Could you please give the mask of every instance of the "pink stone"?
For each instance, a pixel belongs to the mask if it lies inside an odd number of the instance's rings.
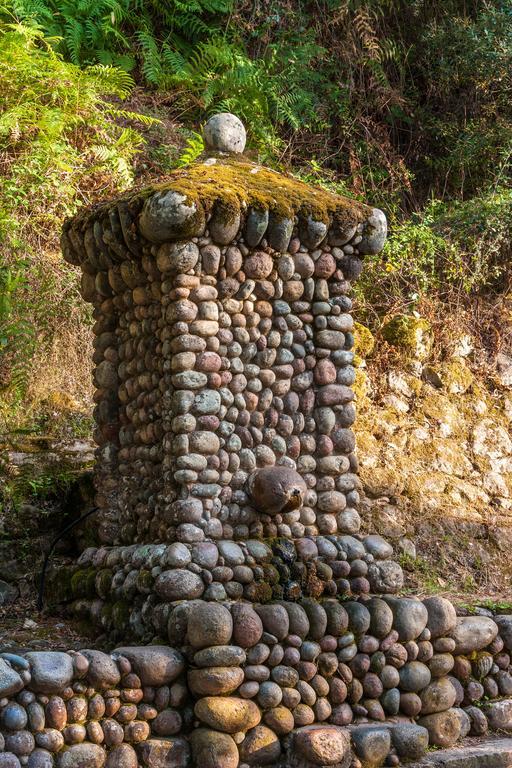
[[[222,363],[220,356],[216,353],[211,351],[205,351],[197,356],[195,367],[196,370],[204,372],[216,372],[220,370]]]
[[[336,270],[336,263],[334,257],[329,253],[323,253],[315,263],[315,276],[319,278],[324,278],[326,279],[332,276]]]
[[[336,379],[336,368],[330,360],[324,358],[318,361],[314,370],[314,377],[315,383],[322,386],[335,383]]]

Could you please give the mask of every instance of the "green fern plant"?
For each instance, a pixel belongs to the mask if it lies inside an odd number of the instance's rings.
[[[196,132],[191,132],[191,134],[187,141],[186,145],[177,162],[178,167],[186,167],[195,161],[205,149],[204,141],[202,135]]]
[[[131,91],[132,79],[125,71],[99,64],[82,69],[64,61],[39,30],[19,24],[0,23],[0,169],[2,176],[0,191],[0,387],[0,407],[20,404],[30,383],[33,356],[51,345],[59,309],[63,309],[76,287],[67,286],[64,268],[41,256],[47,246],[56,251],[62,219],[88,198],[91,185],[101,186],[107,193],[128,187],[133,181],[132,160],[143,140],[136,128],[119,126],[118,119],[149,122],[153,119],[122,109],[122,101]],[[109,96],[117,99],[116,105],[108,100]]]
[[[294,130],[314,121],[316,117],[316,100],[313,92],[300,86],[293,61],[284,68],[272,49],[266,59],[251,59],[243,48],[222,38],[214,38],[200,44],[187,56],[174,52],[168,54],[165,60],[168,84],[181,88],[188,103],[202,115],[209,115],[223,110],[237,114],[246,124],[264,156],[269,157],[280,146],[276,127],[288,127]]]
[[[232,0],[149,0],[8,0],[3,12],[5,18],[15,19],[42,30],[46,36],[53,39],[57,50],[73,63],[79,65],[98,63],[117,66],[129,72],[139,63],[147,81],[154,85],[162,85],[164,78],[164,68],[166,57],[175,49],[185,47],[211,35],[218,29],[220,19],[232,9]]]

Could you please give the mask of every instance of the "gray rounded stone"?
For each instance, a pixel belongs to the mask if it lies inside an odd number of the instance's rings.
[[[6,733],[4,737],[5,739],[5,747],[6,751],[11,752],[22,757],[30,754],[33,750],[35,746],[34,736],[29,730],[19,730],[12,733]]]
[[[254,208],[250,208],[245,225],[244,234],[245,241],[249,247],[254,248],[260,243],[268,227],[269,215],[268,211]]]
[[[391,744],[391,737],[388,729],[377,726],[357,726],[352,732],[352,740],[355,752],[364,765],[373,766],[377,766],[382,765],[390,750]]]
[[[58,755],[58,768],[103,768],[106,760],[106,753],[104,749],[98,745],[86,742],[70,746]]]
[[[271,248],[279,252],[285,252],[289,245],[293,230],[293,219],[281,218],[273,214],[269,215],[269,222],[267,232],[267,239]]]
[[[365,537],[363,541],[366,551],[374,556],[377,560],[384,560],[393,556],[393,547],[380,535],[373,534]]]
[[[412,692],[416,692],[420,691],[430,684],[431,674],[427,666],[420,662],[413,661],[406,664],[399,669],[400,681],[400,687],[403,691]]]
[[[7,662],[0,658],[0,697],[7,697],[19,691],[23,688],[23,682],[19,675]]]
[[[390,607],[384,600],[377,598],[372,598],[364,603],[370,614],[370,625],[369,629],[371,634],[380,639],[386,637],[392,629],[393,621],[393,613]]]
[[[31,687],[34,691],[47,694],[58,693],[69,685],[73,677],[73,667],[71,657],[67,654],[62,652],[43,651],[39,652],[30,652],[25,655],[30,664],[31,672]]]
[[[270,633],[275,636],[278,640],[283,640],[289,632],[289,620],[287,611],[281,604],[269,604],[267,605],[259,605],[255,606],[255,610],[260,617],[265,631]]]
[[[469,733],[471,729],[471,720],[469,716],[464,709],[460,708],[454,707],[453,711],[458,715],[460,722],[461,726],[461,730],[460,739],[465,739]]]
[[[130,661],[133,670],[139,677],[143,686],[161,686],[171,683],[180,675],[184,668],[184,660],[181,654],[173,648],[166,646],[149,645],[138,647],[121,647],[116,649],[115,654],[126,657]]]
[[[244,564],[245,560],[245,557],[240,546],[234,542],[222,540],[218,542],[218,551],[225,560],[227,564],[231,566]]]
[[[422,602],[413,598],[389,598],[388,601],[393,612],[394,619],[393,628],[398,632],[400,641],[405,642],[418,638],[426,627],[428,619],[427,609]]]
[[[404,576],[401,566],[396,562],[389,560],[384,560],[369,564],[368,572],[368,579],[371,585],[372,591],[382,594],[388,593],[393,594],[399,592],[404,583]]]
[[[23,729],[27,724],[28,719],[26,709],[16,702],[10,702],[1,710],[0,717],[0,721],[3,727],[8,730],[15,731]]]
[[[392,743],[399,757],[405,758],[410,760],[419,759],[423,756],[427,749],[429,744],[429,736],[427,728],[411,723],[398,723],[392,728],[391,733]]]
[[[306,611],[297,603],[285,602],[281,604],[286,608],[289,620],[289,633],[298,636],[303,639],[308,635],[310,624]]]
[[[194,654],[194,664],[201,668],[205,667],[236,666],[242,666],[246,660],[246,654],[244,650],[238,646],[228,645],[220,645],[202,649]]]
[[[391,716],[395,716],[398,714],[400,706],[400,692],[398,688],[390,688],[382,695],[380,700],[384,709],[385,713]]]
[[[27,768],[53,768],[54,764],[54,759],[52,753],[43,749],[37,748],[28,756]]]
[[[421,714],[426,715],[446,710],[450,708],[455,704],[456,698],[456,691],[448,677],[441,677],[433,681],[422,690],[420,694],[422,705]]]
[[[371,619],[369,610],[364,604],[357,602],[349,602],[344,603],[344,607],[348,614],[349,620],[348,629],[358,636],[367,632],[370,626]]]
[[[158,595],[165,600],[170,602],[187,599],[194,599],[199,597],[203,594],[205,586],[203,581],[198,575],[183,569],[178,569],[170,571],[165,571],[158,576],[155,582],[155,590]]]
[[[303,598],[301,601],[301,607],[303,607],[306,612],[310,624],[309,637],[314,640],[320,640],[325,634],[327,630],[327,615],[322,605],[312,598]]]
[[[470,720],[470,734],[474,736],[482,736],[487,733],[489,726],[487,719],[485,715],[479,707],[471,706],[464,709]]]
[[[175,568],[179,568],[188,565],[192,559],[189,549],[184,544],[177,542],[173,542],[166,550],[163,560],[163,564]]]
[[[277,706],[281,703],[282,697],[282,689],[277,683],[270,681],[263,681],[260,685],[257,697],[258,704],[264,709],[269,709]]]
[[[428,615],[427,628],[430,630],[432,639],[443,637],[450,634],[455,626],[457,618],[455,609],[449,600],[440,596],[434,596],[423,599],[423,603],[427,609]]]
[[[199,235],[204,231],[205,221],[204,210],[193,201],[188,201],[186,195],[174,190],[170,190],[162,192],[157,192],[145,201],[139,221],[139,229],[144,237],[154,243],[159,243]]]
[[[11,752],[0,752],[0,768],[21,768],[21,764],[18,757]]]
[[[302,219],[300,222],[299,231],[300,238],[306,247],[312,250],[316,249],[320,243],[324,240],[327,234],[327,225],[321,221],[316,221],[309,215],[306,220]]]
[[[505,647],[509,652],[512,651],[512,615],[497,615],[493,618],[499,628],[499,633],[504,643]]]
[[[454,654],[457,655],[464,654],[483,649],[492,642],[498,633],[498,627],[495,621],[489,618],[482,616],[469,616],[465,617],[458,617],[451,634],[456,643]]]
[[[192,605],[188,618],[188,639],[193,648],[198,649],[206,648],[212,646],[224,646],[229,644],[233,631],[233,621],[230,611],[225,607],[216,603],[198,602]]]
[[[120,680],[121,676],[116,663],[109,655],[100,651],[86,649],[80,652],[89,660],[89,666],[87,674],[87,680],[92,686],[98,690],[102,690],[116,688]]]
[[[371,214],[363,226],[362,238],[357,247],[361,254],[376,254],[382,250],[387,236],[387,220],[385,214],[379,209],[373,208]]]
[[[203,129],[203,136],[207,147],[216,151],[240,154],[244,152],[246,141],[246,131],[244,125],[238,117],[231,113],[219,113],[213,116],[208,120]]]
[[[195,267],[199,259],[199,248],[192,242],[186,242],[184,243],[165,243],[159,249],[157,255],[157,265],[161,272],[165,272],[182,273],[187,272]]]

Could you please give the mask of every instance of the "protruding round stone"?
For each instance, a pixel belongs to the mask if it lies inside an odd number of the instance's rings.
[[[208,695],[223,695],[232,693],[240,686],[244,678],[244,673],[242,669],[238,667],[211,667],[203,669],[189,670],[188,675],[188,685],[193,694],[198,697]]]
[[[198,728],[193,731],[190,740],[195,764],[203,767],[201,768],[237,768],[239,761],[239,755],[236,743],[230,735],[204,728]]]
[[[84,743],[71,746],[60,754],[58,762],[59,768],[102,768],[105,763],[106,757],[106,753],[101,746],[90,743]]]
[[[231,113],[218,113],[210,118],[205,125],[203,129],[203,136],[207,147],[216,151],[223,152],[236,153],[240,154],[244,152],[246,141],[246,131],[244,125],[238,117]]]
[[[229,733],[236,733],[257,726],[261,719],[260,710],[254,702],[235,697],[224,697],[214,696],[200,699],[195,705],[194,711],[197,718],[213,729]]]
[[[498,632],[498,627],[492,619],[482,616],[457,617],[455,628],[450,633],[456,643],[455,654],[464,654],[479,650],[489,645],[496,636]]]
[[[446,748],[451,746],[459,739],[461,731],[461,724],[460,719],[454,709],[448,709],[448,710],[424,716],[419,720],[419,724],[427,729],[429,733],[429,744]]]
[[[412,723],[397,723],[391,731],[392,743],[396,750],[399,757],[403,757],[410,760],[421,758],[427,749],[429,742],[429,737],[427,729]]]
[[[450,601],[440,596],[433,596],[422,600],[428,612],[428,617],[427,626],[431,633],[433,639],[443,637],[451,632],[454,628],[456,624],[457,618],[455,610]]]
[[[166,191],[157,192],[146,200],[139,221],[139,228],[143,236],[154,243],[161,243],[172,240],[184,239],[188,237],[200,235],[204,229],[205,223],[205,215],[203,209],[193,201],[189,201],[185,195],[175,189]]]
[[[136,752],[131,745],[123,743],[115,747],[109,751],[106,764],[106,768],[137,768],[138,764]]]
[[[383,248],[387,233],[387,222],[385,214],[379,209],[373,208],[371,214],[364,225],[362,239],[358,246],[359,252],[363,254],[376,254]]]
[[[139,677],[144,686],[161,686],[171,682],[183,671],[184,662],[180,653],[174,649],[164,646],[149,645],[145,647],[123,647],[116,649],[115,653],[126,657],[131,662],[133,669]]]
[[[307,489],[303,479],[295,470],[285,466],[265,467],[254,472],[249,479],[249,491],[256,508],[267,514],[272,515],[289,512],[302,506],[303,500]]]
[[[248,732],[240,747],[240,755],[242,762],[251,765],[259,766],[273,764],[278,760],[281,752],[281,748],[279,740],[275,733],[269,728],[263,725],[257,725]]]
[[[190,643],[194,649],[199,649],[219,645],[227,645],[230,641],[233,630],[233,623],[231,615],[228,609],[223,606],[214,603],[198,602],[193,605],[189,614],[188,627],[188,638]]]

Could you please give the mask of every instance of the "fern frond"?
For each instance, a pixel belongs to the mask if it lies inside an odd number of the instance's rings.
[[[193,131],[191,135],[188,139],[187,143],[183,151],[178,160],[178,167],[185,167],[195,161],[204,150],[204,141],[202,135]]]

